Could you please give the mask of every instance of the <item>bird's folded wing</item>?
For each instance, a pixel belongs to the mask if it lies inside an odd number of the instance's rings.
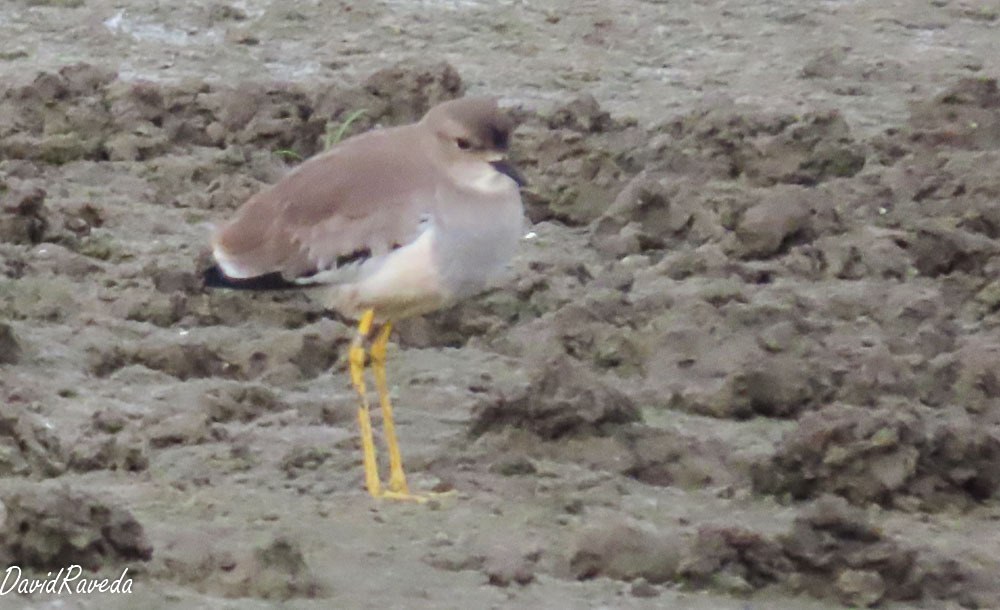
[[[277,272],[290,279],[331,269],[345,262],[382,254],[412,241],[419,235],[421,218],[426,212],[434,188],[428,185],[426,162],[421,156],[399,154],[399,148],[385,146],[385,136],[373,133],[306,162],[288,174],[272,187],[259,193],[246,202],[232,219],[217,228],[212,238],[214,254],[225,274],[234,278],[246,278]]]

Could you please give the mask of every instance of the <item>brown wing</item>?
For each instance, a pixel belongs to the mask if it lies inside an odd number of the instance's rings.
[[[219,226],[212,237],[214,253],[224,272],[230,277],[243,278],[278,272],[288,278],[332,268],[339,258],[366,251],[371,255],[379,255],[416,238],[424,205],[433,195],[433,185],[429,184],[430,162],[420,151],[419,134],[412,125],[374,132],[348,140],[328,152],[308,160],[271,187],[257,194],[241,206],[232,219]]]

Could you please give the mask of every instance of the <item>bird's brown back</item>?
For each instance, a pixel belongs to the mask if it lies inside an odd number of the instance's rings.
[[[420,132],[416,124],[368,133],[345,141],[330,151],[308,160],[273,185],[250,198],[232,218],[217,229],[212,240],[224,268],[227,259],[230,269],[239,269],[238,277],[248,277],[275,272],[291,277],[329,267],[338,258],[363,250],[378,254],[411,240],[416,234],[425,201],[435,195],[429,178],[433,173],[433,159],[421,154]]]

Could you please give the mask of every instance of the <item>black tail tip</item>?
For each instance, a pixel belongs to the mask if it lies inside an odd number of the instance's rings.
[[[202,277],[203,281],[203,286],[206,288],[220,288],[229,287],[230,279],[224,275],[218,265],[213,265],[205,270]]]
[[[230,278],[220,269],[218,265],[214,265],[205,270],[203,274],[203,287],[208,288],[224,288],[240,290],[256,290],[265,291],[301,288],[299,285],[284,278],[281,273],[275,272],[249,278]]]

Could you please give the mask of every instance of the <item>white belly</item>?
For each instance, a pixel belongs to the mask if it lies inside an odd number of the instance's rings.
[[[369,308],[374,309],[378,320],[399,319],[432,311],[442,306],[450,300],[450,295],[443,284],[438,267],[433,260],[434,242],[434,233],[432,229],[428,229],[412,242],[363,265],[355,281],[335,288],[331,301],[328,305],[346,315],[356,318]]]
[[[353,280],[336,288],[327,305],[348,316],[357,317],[368,308],[375,309],[377,319],[388,320],[423,314],[480,292],[513,256],[523,230],[523,214],[520,198],[516,193],[514,197],[490,201],[483,205],[465,204],[450,209],[447,215],[433,217],[425,229],[415,240],[404,246],[364,263]]]

